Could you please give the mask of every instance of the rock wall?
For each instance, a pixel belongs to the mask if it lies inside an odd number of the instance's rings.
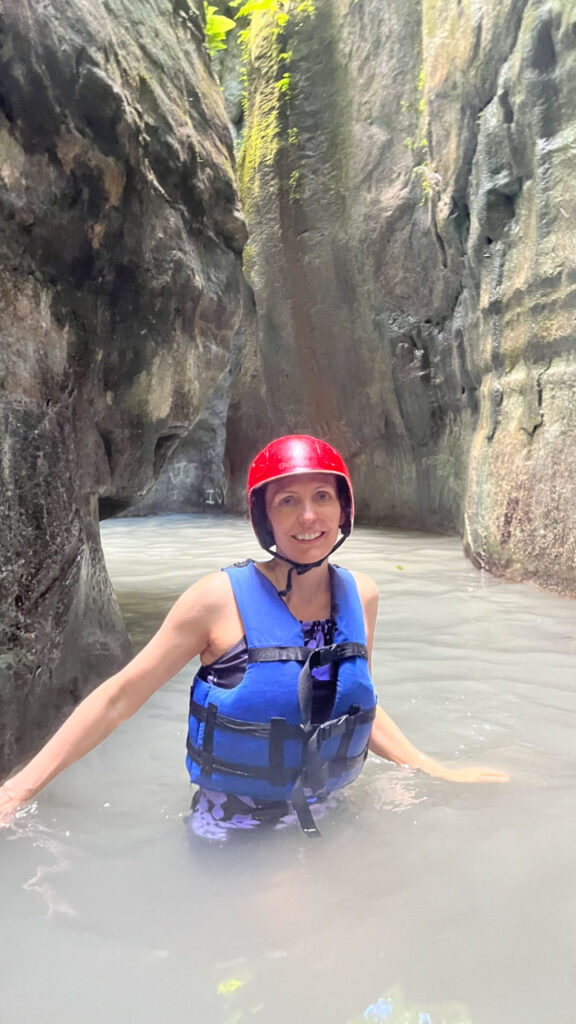
[[[211,513],[224,510],[227,502],[228,480],[225,462],[226,430],[232,383],[238,374],[242,347],[242,332],[237,332],[233,340],[231,350],[231,363],[210,394],[190,433],[180,441],[166,460],[155,483],[142,499],[132,506],[124,515],[130,516],[141,516],[198,512]]]
[[[228,484],[225,456],[227,417],[232,385],[238,374],[242,355],[243,331],[238,331],[233,340],[230,366],[224,373],[206,403],[190,434],[183,437],[168,456],[158,478],[142,500],[131,507],[126,515],[133,516],[198,512],[211,512],[224,509],[227,500]],[[211,67],[218,81],[236,152],[240,146],[244,121],[243,88],[241,69],[241,51],[237,31],[227,37],[227,46],[211,56]],[[215,0],[213,6],[222,14],[232,19],[237,11],[224,0]]]
[[[576,114],[570,100],[576,89],[576,6],[572,0],[421,0],[315,0],[314,6],[293,1],[284,25],[273,12],[255,17],[250,36],[248,123],[241,164],[242,193],[251,235],[245,262],[257,308],[229,418],[232,494],[239,497],[247,456],[273,434],[306,429],[334,440],[351,462],[361,517],[377,522],[461,532],[473,560],[491,570],[576,593],[574,340],[576,187],[571,165],[576,137]]]
[[[246,238],[236,196],[232,142],[221,98],[203,43],[201,0],[70,0],[66,4],[0,0],[0,301],[2,341],[0,356],[1,477],[0,532],[0,774],[33,750],[70,707],[128,654],[128,644],[102,561],[97,519],[125,509],[146,491],[179,437],[186,434],[229,365],[230,341],[239,319],[241,282],[239,254]]]
[[[496,95],[482,113],[470,186],[472,215],[467,267],[470,280],[458,315],[479,369],[479,417],[471,448],[465,509],[465,544],[478,565],[516,579],[527,579],[576,596],[576,180],[573,172],[576,147],[576,3],[527,4],[513,52],[499,74]]]

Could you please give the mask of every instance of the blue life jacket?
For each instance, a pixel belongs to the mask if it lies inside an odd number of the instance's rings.
[[[242,681],[232,689],[221,688],[196,676],[192,686],[187,747],[187,764],[192,782],[207,788],[251,797],[258,802],[291,801],[305,831],[316,832],[304,793],[323,794],[351,783],[362,772],[377,702],[367,663],[366,633],[362,606],[355,581],[349,571],[331,566],[332,614],[336,622],[333,645],[312,650],[305,647],[302,628],[270,582],[251,562],[226,569],[244,627],[248,651],[248,664]],[[336,662],[335,695],[330,720],[317,724],[311,724],[313,669]]]

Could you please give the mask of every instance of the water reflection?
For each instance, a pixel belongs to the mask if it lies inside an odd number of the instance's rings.
[[[296,828],[268,834],[242,833],[226,844],[203,842],[186,828],[190,795],[184,768],[187,698],[195,666],[188,666],[103,746],[52,784],[29,813],[0,835],[2,1020],[155,1024],[190,1019],[207,1024],[290,1024],[299,1019],[335,1024],[387,1019],[391,1024],[569,1024],[575,999],[576,902],[572,880],[576,830],[572,793],[575,767],[574,605],[527,587],[510,586],[479,574],[463,559],[457,541],[363,529],[338,555],[342,564],[369,572],[380,584],[381,606],[375,656],[375,678],[381,701],[418,745],[441,758],[494,764],[511,770],[514,780],[506,787],[456,787],[370,758],[363,776],[323,820],[321,842],[308,842]],[[175,517],[167,519],[108,521],[103,532],[110,568],[136,644],[144,642],[178,594],[199,575],[257,552],[246,523],[236,519]]]

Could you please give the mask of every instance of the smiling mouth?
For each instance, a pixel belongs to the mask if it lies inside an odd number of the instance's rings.
[[[322,536],[324,531],[319,532],[299,535],[294,535],[295,539],[299,541],[312,541],[318,539]]]

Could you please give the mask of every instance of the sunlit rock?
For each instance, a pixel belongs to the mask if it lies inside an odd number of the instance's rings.
[[[249,42],[247,127],[240,167],[243,197],[251,235],[245,263],[257,306],[257,323],[248,331],[245,358],[229,415],[231,495],[239,496],[247,455],[274,434],[291,431],[317,432],[336,443],[351,462],[361,517],[375,522],[462,532],[473,559],[495,571],[576,593],[574,396],[575,386],[576,189],[572,163],[576,142],[576,23],[570,5],[562,2],[426,0],[419,6],[398,0],[315,0],[315,5],[289,5],[289,19],[273,33],[274,13],[254,19]]]

